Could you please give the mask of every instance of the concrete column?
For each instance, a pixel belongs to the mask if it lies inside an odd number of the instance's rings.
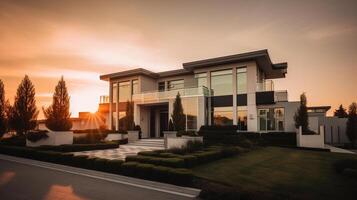
[[[235,66],[232,70],[233,82],[232,80],[233,88],[233,92],[232,90],[233,98],[233,124],[236,125],[237,125],[237,69]]]
[[[109,94],[109,129],[112,129],[113,124],[112,119],[113,117],[112,108],[113,98],[112,100],[113,92],[112,93],[113,88],[112,84],[109,80],[109,91],[110,89]]]
[[[253,63],[249,63],[247,66],[247,102],[248,122],[248,131],[250,131],[254,132],[258,131],[257,109],[256,104],[256,93],[257,73],[257,67],[255,62]]]
[[[204,96],[200,96],[198,97],[197,98],[197,112],[198,110],[197,117],[197,130],[199,130],[201,126],[205,125],[205,98]]]
[[[117,89],[116,87],[117,93],[117,94],[115,98],[116,98],[116,120],[115,122],[116,126],[116,130],[119,130],[119,83],[117,83]]]

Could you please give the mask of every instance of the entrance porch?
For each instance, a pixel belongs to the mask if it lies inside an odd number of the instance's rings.
[[[136,110],[134,118],[136,124],[140,125],[142,132],[142,138],[159,138],[164,137],[163,132],[168,130],[169,116],[169,104],[167,101],[167,103],[145,104],[137,105],[135,106]]]

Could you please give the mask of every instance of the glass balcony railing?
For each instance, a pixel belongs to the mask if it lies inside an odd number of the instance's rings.
[[[258,92],[273,91],[274,91],[274,82],[271,80],[267,80],[263,82],[258,82],[256,85],[256,91]]]
[[[132,99],[133,101],[142,102],[158,102],[172,98],[175,98],[178,93],[180,93],[181,97],[203,96],[209,96],[211,93],[207,87],[201,86],[203,87],[185,88],[172,90],[158,91],[150,91],[132,95]]]
[[[103,96],[100,96],[100,100],[99,103],[102,104],[109,103],[109,96],[105,95],[101,95]]]

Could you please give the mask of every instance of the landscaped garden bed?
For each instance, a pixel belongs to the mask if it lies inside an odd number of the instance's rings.
[[[190,152],[183,152],[179,150],[175,154],[175,150],[161,150],[146,152],[141,152],[136,156],[130,156],[126,158],[126,161],[131,162],[135,162],[152,164],[170,167],[175,168],[190,168],[202,164],[214,161],[220,159],[232,156],[237,154],[240,152],[245,151],[241,148],[235,147],[225,147],[217,146],[213,147],[203,148],[199,150]]]
[[[180,168],[174,168],[134,162],[126,162],[119,160],[113,160],[91,157],[84,155],[75,155],[71,153],[66,153],[35,149],[37,148],[20,147],[0,145],[0,153],[15,156],[60,164],[83,168],[118,174],[151,180],[164,182],[178,185],[191,186],[193,178],[191,170]]]

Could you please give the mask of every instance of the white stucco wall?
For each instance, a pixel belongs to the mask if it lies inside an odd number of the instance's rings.
[[[324,137],[324,130],[323,126],[320,126],[319,129],[320,129],[319,134],[311,135],[304,135],[303,136],[301,127],[295,131],[297,131],[297,144],[299,147],[318,148],[325,148]]]
[[[43,145],[51,145],[56,146],[64,144],[73,144],[73,132],[71,131],[60,131],[56,132],[52,131],[47,132],[48,138],[39,140],[40,141],[32,142],[26,139],[26,146],[33,147],[35,147]]]

